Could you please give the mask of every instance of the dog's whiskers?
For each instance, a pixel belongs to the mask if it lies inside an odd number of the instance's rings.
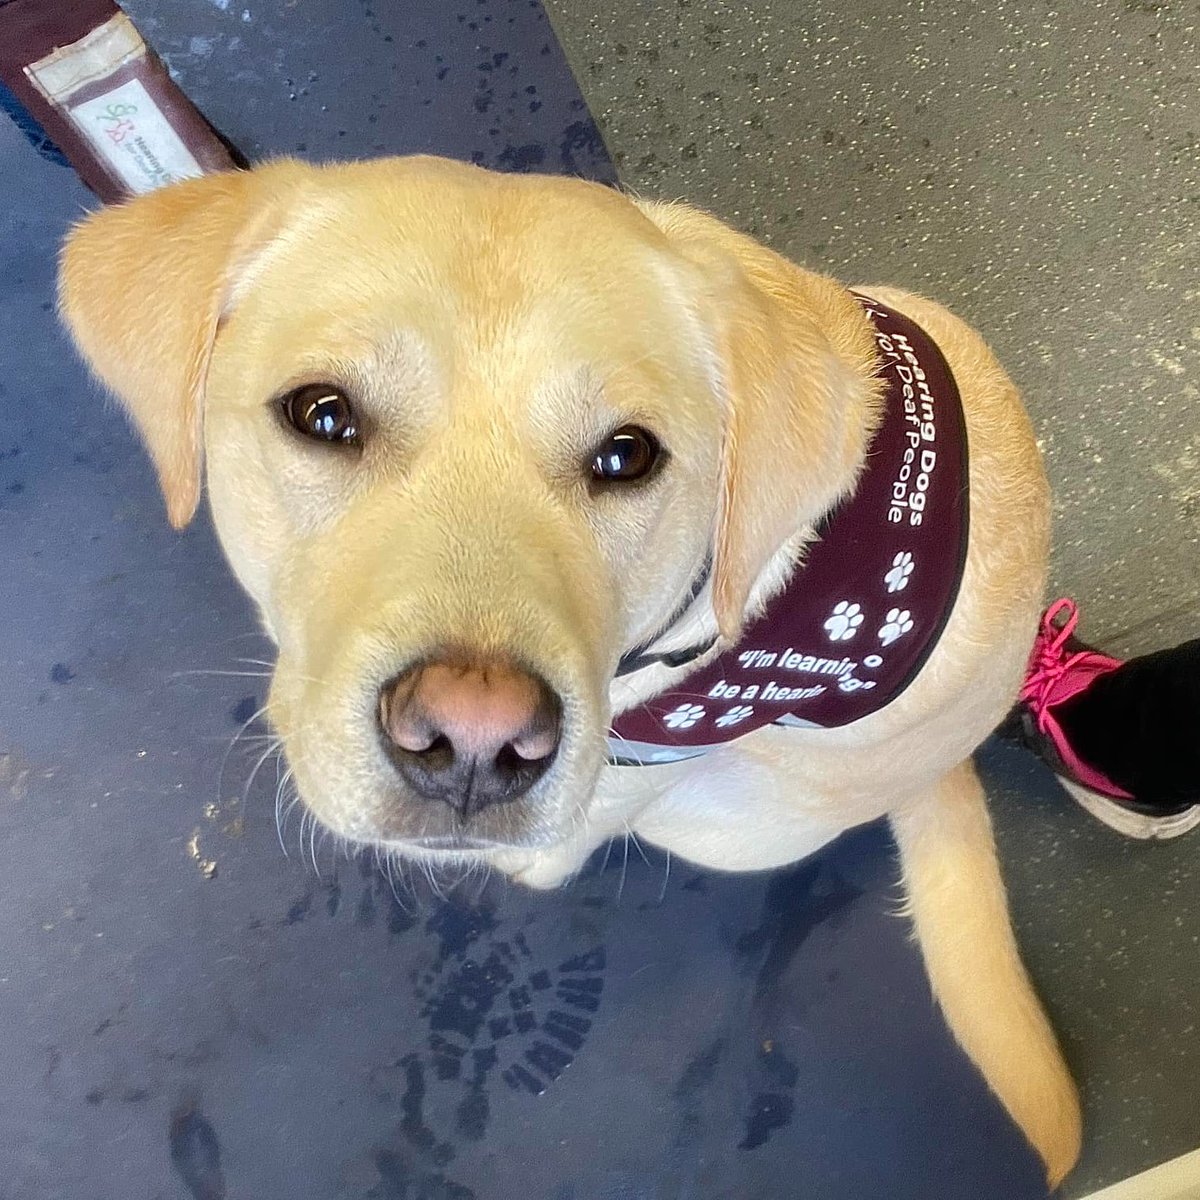
[[[187,669],[171,673],[168,678],[173,680],[180,678],[196,676],[212,676],[238,678],[271,679],[272,671],[258,672],[211,668]]]
[[[275,813],[277,834],[281,848],[285,857],[289,857],[285,843],[284,830],[287,818],[295,804],[299,802],[298,794],[292,797],[288,804],[285,812],[281,812],[284,792],[292,776],[292,771],[289,767],[279,778],[276,790],[275,805]]]
[[[393,868],[398,865],[396,861],[396,856],[391,850],[384,850],[382,855],[383,871],[388,882],[389,888],[395,902],[405,913],[409,912],[397,890],[395,878],[393,872]],[[380,856],[377,851],[377,861]]]
[[[616,902],[620,904],[623,894],[627,875],[629,852],[629,833],[625,832],[623,839],[624,842],[621,875],[616,895]]]
[[[323,882],[317,861],[316,850],[316,836],[318,828],[318,823],[314,815],[310,821],[309,844],[309,848],[310,856],[314,872],[319,882]]]
[[[231,754],[237,744],[245,735],[250,726],[267,711],[269,704],[264,704],[242,723],[231,739],[223,757],[219,771],[217,785],[218,801],[223,787],[225,774]],[[260,736],[273,737],[269,734]]]
[[[600,867],[599,874],[603,875],[607,868],[611,855],[613,846],[615,843],[615,836],[608,839],[603,860]]]
[[[264,764],[271,755],[279,752],[279,746],[271,745],[259,758],[252,769],[242,792],[241,799],[242,809],[244,813],[247,800],[255,779]]]
[[[627,835],[632,841],[637,852],[647,867],[651,866],[650,861],[633,829],[626,823]]]

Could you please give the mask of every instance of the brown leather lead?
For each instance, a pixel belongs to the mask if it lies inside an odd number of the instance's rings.
[[[112,0],[6,0],[0,4],[0,78],[70,162],[85,184],[105,202],[114,202],[183,178],[240,166],[239,158],[171,79],[163,63],[146,44],[132,23]]]

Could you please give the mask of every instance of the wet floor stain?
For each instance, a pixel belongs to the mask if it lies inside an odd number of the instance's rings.
[[[773,1132],[784,1128],[790,1123],[794,1108],[794,1098],[784,1093],[763,1093],[755,1097],[746,1125],[744,1138],[738,1144],[739,1150],[753,1150],[766,1143]]]
[[[392,1150],[379,1150],[373,1158],[379,1174],[379,1182],[366,1193],[366,1200],[476,1200],[476,1191],[449,1179],[442,1172],[426,1170],[415,1166],[402,1155]]]
[[[743,1136],[738,1145],[738,1150],[751,1151],[767,1143],[774,1133],[787,1127],[791,1122],[795,1109],[794,1093],[799,1074],[795,1065],[770,1038],[760,1044],[756,1063],[752,1073],[757,1090],[751,1099],[745,1119]]]
[[[213,1126],[192,1103],[188,1102],[176,1108],[170,1119],[168,1139],[172,1165],[194,1200],[226,1200],[227,1192],[222,1169],[219,1143]]]
[[[313,892],[309,891],[292,903],[284,918],[284,925],[293,925],[303,922],[311,911],[314,897]]]
[[[672,1091],[672,1096],[678,1108],[678,1122],[673,1144],[682,1149],[696,1146],[703,1140],[705,1132],[704,1115],[704,1097],[716,1079],[718,1069],[727,1053],[728,1043],[726,1038],[718,1036],[687,1061]]]
[[[863,889],[829,870],[821,859],[781,873],[770,884],[764,898],[762,914],[758,925],[741,936],[737,944],[737,953],[748,963],[758,963],[753,1002],[760,1007],[768,1005],[779,982],[807,940],[819,927],[836,918],[865,896]]]
[[[739,938],[735,949],[753,979],[748,1033],[754,1038],[752,1055],[744,1060],[739,1074],[749,1094],[742,1115],[742,1134],[736,1148],[747,1153],[758,1149],[791,1124],[796,1108],[795,1091],[800,1073],[774,1035],[780,1011],[787,1011],[789,1022],[795,1022],[830,983],[825,976],[815,976],[797,988],[792,969],[803,947],[817,929],[839,919],[864,897],[863,889],[831,869],[823,859],[801,863],[774,876],[765,892],[759,922]]]

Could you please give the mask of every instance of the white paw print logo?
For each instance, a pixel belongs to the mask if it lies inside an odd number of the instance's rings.
[[[896,554],[893,560],[892,567],[885,575],[884,579],[888,593],[895,593],[901,591],[907,586],[914,569],[913,555],[909,552],[905,551]]]
[[[892,608],[886,615],[885,624],[878,630],[878,637],[884,646],[888,646],[902,636],[912,630],[914,624],[909,611],[896,608]]]
[[[740,705],[731,708],[716,719],[715,724],[719,727],[729,727],[739,723],[749,717],[753,712],[752,706]]]
[[[843,600],[836,605],[831,615],[823,624],[831,641],[847,641],[853,638],[864,619],[860,605]]]
[[[682,730],[690,728],[697,724],[705,715],[705,709],[700,705],[684,703],[680,705],[665,716],[664,721],[669,728]]]

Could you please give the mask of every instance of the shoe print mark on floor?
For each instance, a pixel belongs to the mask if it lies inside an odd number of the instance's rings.
[[[507,939],[490,937],[484,945],[477,947],[480,937],[495,930],[495,919],[487,909],[437,913],[428,924],[444,938],[438,965],[419,982],[417,995],[424,1003],[421,1015],[429,1022],[429,1057],[440,1081],[459,1080],[466,1091],[459,1108],[459,1132],[474,1139],[482,1136],[488,1112],[486,1080],[495,1068],[510,1089],[541,1095],[570,1065],[583,1045],[602,999],[605,952],[602,946],[563,961],[553,970],[536,967],[525,934],[519,931]]]
[[[413,980],[420,1018],[427,1031],[423,1046],[374,1071],[383,1103],[399,1093],[399,1120],[393,1145],[377,1151],[375,1162],[381,1179],[368,1195],[373,1200],[413,1196],[469,1200],[475,1193],[447,1176],[461,1142],[479,1142],[485,1139],[495,1101],[493,1083],[500,1078],[513,1094],[541,1096],[564,1073],[583,1048],[603,999],[606,952],[601,944],[549,967],[539,965],[528,926],[514,929],[487,904],[465,906],[442,901],[420,926],[433,943],[432,961]]]
[[[341,874],[335,870],[329,878],[309,886],[305,892],[294,900],[279,924],[285,926],[301,924],[311,916],[319,903],[329,918],[336,918],[343,903],[353,904],[353,920],[360,928],[371,928],[385,915],[389,933],[394,936],[408,932],[419,923],[415,901],[406,907],[383,874],[366,859],[360,861],[358,873],[363,881],[355,899],[352,881],[349,886],[343,884]]]

